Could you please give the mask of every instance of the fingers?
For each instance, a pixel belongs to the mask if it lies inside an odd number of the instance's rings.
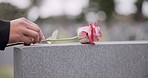
[[[22,36],[20,39],[21,42],[24,42],[25,45],[30,45],[32,42],[32,38],[26,36]]]
[[[32,42],[35,43],[39,43],[40,42],[38,33],[32,30],[28,29],[24,29],[23,32],[24,30],[24,35],[29,37],[32,38]]]
[[[26,25],[25,26],[29,29],[33,30],[37,32],[39,36],[39,42],[41,42],[44,38],[45,40],[45,38],[41,30],[38,25],[24,18],[20,18],[26,22]]]
[[[22,18],[18,19],[12,20],[10,26],[11,24],[10,29],[9,43],[12,42],[10,43],[20,42],[24,42],[26,44],[36,43],[40,43],[42,39],[43,41],[44,37],[44,36],[41,30],[38,25],[24,18]]]

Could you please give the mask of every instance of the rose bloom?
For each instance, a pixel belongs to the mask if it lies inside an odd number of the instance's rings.
[[[100,30],[100,27],[98,27],[97,28],[96,23],[92,24],[90,24],[87,26],[80,27],[78,30],[78,35],[79,41],[83,44],[94,44],[94,42],[99,41],[99,38],[102,37],[102,34]]]

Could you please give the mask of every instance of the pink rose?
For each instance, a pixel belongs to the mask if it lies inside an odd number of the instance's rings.
[[[99,41],[99,38],[102,37],[102,34],[100,30],[100,27],[98,27],[97,28],[96,23],[92,24],[90,24],[87,26],[80,27],[78,30],[78,37],[80,42],[86,44],[84,43],[94,44],[94,42]]]

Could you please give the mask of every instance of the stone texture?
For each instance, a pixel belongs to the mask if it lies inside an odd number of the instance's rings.
[[[66,44],[46,44],[27,46],[19,46],[14,48],[14,73],[15,77],[13,78],[148,78],[148,42],[144,41],[142,42],[102,42],[98,43],[95,45],[83,45],[78,43]]]

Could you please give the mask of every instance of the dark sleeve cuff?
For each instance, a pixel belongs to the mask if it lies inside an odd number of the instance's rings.
[[[4,50],[6,46],[7,45],[9,40],[10,26],[10,22],[6,21],[0,20],[0,50]]]

